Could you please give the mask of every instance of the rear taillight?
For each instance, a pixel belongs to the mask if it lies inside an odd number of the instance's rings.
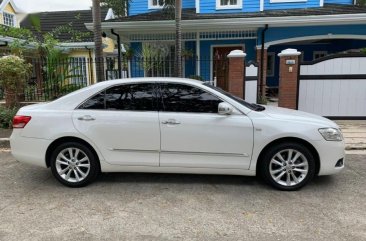
[[[31,116],[18,116],[18,115],[13,118],[13,128],[24,128],[31,119]]]

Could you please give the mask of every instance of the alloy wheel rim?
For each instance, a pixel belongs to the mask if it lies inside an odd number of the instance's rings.
[[[77,148],[67,148],[59,152],[56,158],[56,169],[59,176],[63,179],[68,182],[75,183],[83,181],[88,175],[90,171],[90,161],[87,155],[81,150]]]
[[[269,167],[270,174],[273,180],[277,183],[283,186],[294,186],[299,184],[305,179],[308,174],[309,168],[309,164],[307,158],[300,152],[294,149],[286,149],[280,151],[273,156],[270,162]]]

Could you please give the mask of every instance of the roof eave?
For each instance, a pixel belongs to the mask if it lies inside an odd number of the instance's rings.
[[[65,43],[60,43],[56,46],[63,48],[72,49],[86,49],[95,48],[95,46],[94,42],[68,42],[70,43],[63,42]]]
[[[234,28],[252,28],[261,27],[267,24],[272,27],[301,26],[337,25],[356,24],[364,24],[366,20],[366,13],[361,13],[357,14],[324,15],[299,16],[277,17],[266,17],[244,18],[236,18],[216,19],[213,21],[210,19],[182,20],[182,26],[183,30],[193,31],[192,30],[198,31],[203,30],[203,31],[223,29]],[[121,31],[126,31],[135,32],[144,30],[145,31],[170,31],[175,29],[175,20],[162,20],[158,21],[142,21],[120,22],[102,22],[102,29],[113,29]],[[85,25],[87,29],[93,31],[93,23],[86,23]],[[246,25],[242,25],[244,21]]]
[[[18,7],[16,5],[13,0],[4,0],[0,5],[0,13],[2,13],[3,12],[5,7],[6,7],[6,5],[10,3],[13,8],[16,14],[17,13],[23,13],[23,11]]]

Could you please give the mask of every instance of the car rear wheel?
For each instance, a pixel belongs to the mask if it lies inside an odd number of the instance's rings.
[[[52,172],[56,179],[63,184],[70,187],[82,187],[87,185],[96,179],[100,171],[98,160],[94,153],[86,146],[80,143],[74,142],[68,142],[60,145],[54,150],[51,156],[51,160],[50,164]]]
[[[306,185],[315,175],[315,161],[311,152],[303,145],[296,143],[284,143],[271,147],[265,154],[260,168],[263,177],[267,183],[276,188],[281,190],[292,191],[297,190]]]

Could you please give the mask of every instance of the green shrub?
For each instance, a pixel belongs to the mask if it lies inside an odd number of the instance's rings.
[[[266,97],[267,96],[258,96],[258,104],[260,104],[267,105],[268,101]]]
[[[204,80],[202,76],[194,75],[189,76],[188,78],[202,81]]]
[[[16,107],[12,108],[7,108],[3,106],[0,106],[0,127],[3,128],[11,128],[12,126],[12,122],[13,118],[16,114],[19,109],[19,108]]]

